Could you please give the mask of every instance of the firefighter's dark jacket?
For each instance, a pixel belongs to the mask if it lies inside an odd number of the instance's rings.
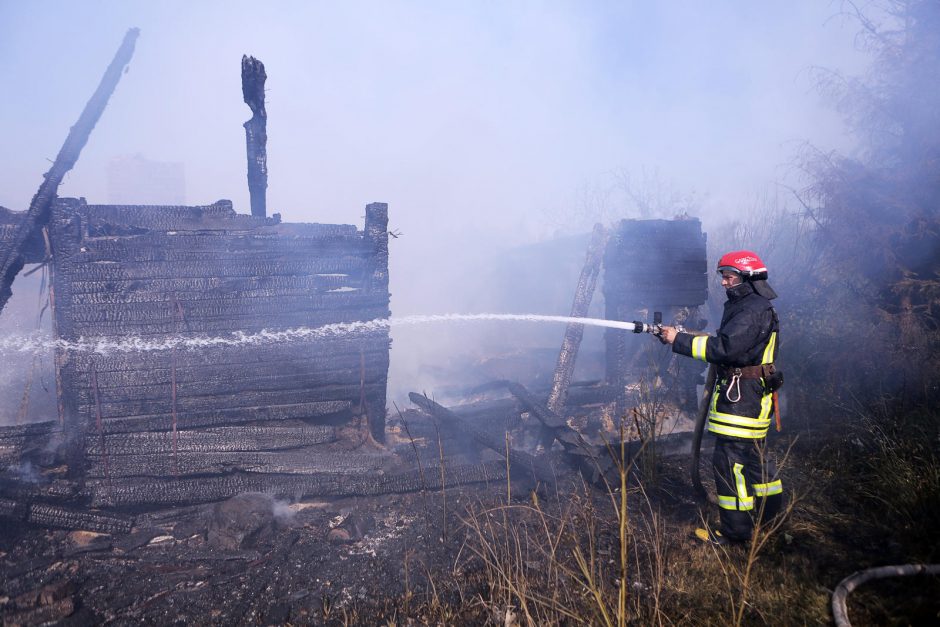
[[[734,376],[734,368],[772,363],[777,350],[778,319],[770,301],[757,293],[750,283],[745,282],[728,290],[722,320],[716,336],[696,336],[686,333],[678,333],[673,344],[673,352],[718,365],[718,378],[709,413],[708,429],[720,437],[756,439],[765,437],[769,426],[772,407],[771,393],[765,389],[763,380],[754,378],[739,378]]]

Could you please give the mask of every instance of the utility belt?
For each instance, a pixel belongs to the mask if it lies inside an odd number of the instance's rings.
[[[727,399],[731,402],[737,402],[740,398],[740,388],[737,382],[742,379],[751,379],[762,380],[765,393],[774,393],[783,385],[784,379],[782,371],[778,370],[774,363],[751,366],[737,367],[722,366],[720,370],[720,378],[730,381],[726,391]]]

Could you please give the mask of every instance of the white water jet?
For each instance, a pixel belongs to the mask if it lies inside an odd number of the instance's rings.
[[[52,339],[40,334],[25,335],[12,335],[0,338],[0,353],[19,353],[36,354],[51,350],[56,350],[105,354],[116,352],[138,352],[168,350],[176,348],[187,350],[216,347],[269,344],[302,340],[310,340],[341,337],[373,332],[400,326],[436,323],[485,321],[570,323],[632,331],[636,326],[631,322],[591,318],[529,314],[482,314],[449,314],[415,315],[398,318],[389,318],[329,324],[318,327],[298,327],[279,330],[264,329],[254,333],[239,331],[220,336],[171,335],[156,339],[134,336],[121,338],[105,337],[80,338],[75,342],[59,339]]]

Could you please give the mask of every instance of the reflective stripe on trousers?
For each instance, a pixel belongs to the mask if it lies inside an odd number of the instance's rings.
[[[746,482],[743,473],[743,465],[739,463],[734,463],[732,471],[734,476],[736,495],[732,496],[717,495],[719,506],[724,509],[743,511],[749,511],[753,509],[754,505],[753,497],[748,495]]]

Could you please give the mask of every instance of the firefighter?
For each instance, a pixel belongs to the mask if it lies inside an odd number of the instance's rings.
[[[719,529],[695,529],[695,536],[704,541],[719,545],[749,541],[756,516],[768,521],[781,509],[783,488],[773,461],[766,456],[765,439],[774,409],[773,394],[782,382],[782,376],[774,364],[778,348],[779,320],[771,302],[777,295],[767,282],[768,270],[758,255],[751,251],[734,251],[721,256],[717,269],[727,296],[721,323],[716,336],[694,335],[679,331],[673,327],[663,327],[661,341],[672,345],[673,352],[717,365],[717,376],[709,407],[707,429],[716,436],[713,463],[720,518]]]

